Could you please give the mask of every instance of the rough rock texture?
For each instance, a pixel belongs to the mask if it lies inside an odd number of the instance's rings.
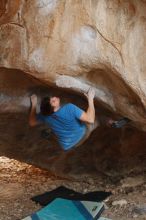
[[[61,0],[14,0],[2,0],[0,7],[0,66],[3,67],[20,69],[34,76],[47,83],[52,83],[56,84],[60,87],[72,87],[76,90],[82,91],[87,89],[92,84],[96,89],[96,97],[107,105],[105,106],[116,112],[129,117],[134,121],[136,126],[146,130],[146,113],[145,109],[146,105],[146,52],[146,1],[144,0]]]
[[[145,172],[146,158],[146,135],[144,131],[146,131],[146,76],[145,72],[146,68],[146,41],[146,0],[14,0],[1,0],[0,9],[0,108],[0,130],[1,134],[0,147],[0,154],[50,169],[55,173],[65,175],[96,174],[102,172],[109,177],[117,175],[119,179],[128,172],[131,176],[135,172]],[[89,140],[82,146],[65,155],[61,154],[59,146],[52,137],[49,141],[40,138],[41,130],[45,127],[30,128],[28,125],[28,110],[30,106],[29,95],[36,92],[40,98],[51,91],[57,91],[64,97],[65,101],[71,101],[83,108],[86,109],[87,103],[82,95],[83,91],[87,91],[90,85],[95,86],[96,92],[96,114],[101,120],[101,127],[96,129]],[[122,115],[126,116],[132,120],[131,124],[123,129],[110,129],[105,126],[105,118],[110,116],[117,118]]]
[[[102,176],[115,182],[119,181],[124,177],[144,174],[146,171],[146,135],[144,131],[141,131],[134,127],[132,122],[122,129],[117,129],[106,127],[106,120],[108,117],[119,118],[115,113],[110,111],[98,101],[95,102],[96,108],[96,114],[100,121],[100,126],[92,134],[89,139],[81,146],[73,150],[66,153],[62,152],[53,135],[50,136],[49,140],[44,139],[41,135],[42,130],[46,128],[44,125],[33,127],[28,126],[28,118],[30,103],[29,96],[33,93],[37,93],[40,102],[40,98],[51,92],[58,92],[62,97],[64,102],[71,102],[76,104],[83,109],[87,109],[87,102],[85,98],[77,93],[62,89],[58,89],[51,87],[47,87],[38,80],[31,77],[27,74],[19,70],[0,68],[0,101],[1,105],[0,112],[0,156],[4,156],[39,166],[39,167],[48,169],[57,175],[65,177],[73,177],[82,179],[86,176]],[[39,112],[39,104],[37,109]]]

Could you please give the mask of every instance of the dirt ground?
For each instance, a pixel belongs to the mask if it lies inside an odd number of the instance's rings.
[[[126,220],[135,219],[142,220],[146,219],[146,180],[144,174],[127,177],[121,181],[117,183],[112,184],[110,180],[99,176],[95,179],[90,178],[92,177],[84,176],[81,181],[73,179],[65,179],[54,176],[49,172],[27,164],[5,157],[0,157],[0,220],[19,220],[27,216],[40,209],[41,207],[30,200],[31,197],[36,195],[56,188],[59,186],[63,185],[67,187],[83,193],[91,191],[99,190],[103,190],[110,191],[114,194],[105,201],[106,206],[106,210],[103,212],[103,216],[108,217],[114,220]]]

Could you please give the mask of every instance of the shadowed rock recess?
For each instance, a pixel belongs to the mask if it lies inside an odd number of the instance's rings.
[[[142,0],[113,0],[109,1],[105,0],[90,1],[58,0],[2,0],[0,6],[0,127],[0,155],[16,159],[48,169],[57,175],[68,176],[97,175],[98,173],[111,177],[121,177],[135,173],[145,172],[146,162],[146,55],[146,1]],[[41,137],[41,132],[45,127],[41,125],[34,128],[29,127],[28,120],[30,105],[29,95],[36,93],[40,99],[50,93],[56,92],[63,97],[63,102],[73,102],[85,110],[87,107],[87,102],[82,93],[88,90],[90,86],[94,86],[96,93],[95,105],[96,107],[96,114],[100,121],[100,126],[94,131],[89,139],[81,146],[68,153],[62,155],[58,144],[52,134],[49,140],[46,140]],[[124,116],[132,120],[128,125],[121,129],[109,128],[106,125],[107,118],[111,117],[117,119]],[[39,103],[37,110],[39,112]]]
[[[109,128],[106,125],[106,120],[110,117],[117,119],[122,116],[113,111],[109,110],[107,106],[97,100],[95,102],[96,110],[96,114],[100,121],[101,126],[96,129],[88,140],[81,146],[64,155],[52,134],[48,140],[42,138],[41,133],[45,127],[43,124],[36,127],[29,127],[28,123],[28,119],[30,104],[29,96],[35,92],[38,96],[40,101],[42,97],[54,92],[62,96],[64,103],[71,102],[76,104],[85,110],[87,107],[87,102],[84,96],[79,93],[70,90],[58,88],[58,89],[50,85],[46,85],[38,80],[19,70],[0,68],[0,90],[1,94],[0,99],[1,104],[0,117],[0,131],[1,135],[0,144],[0,155],[26,162],[50,170],[57,175],[75,177],[79,175],[97,175],[97,173],[112,177],[122,177],[130,173],[143,172],[146,164],[146,133],[138,128],[133,122],[121,129]],[[39,113],[39,102],[37,110]]]

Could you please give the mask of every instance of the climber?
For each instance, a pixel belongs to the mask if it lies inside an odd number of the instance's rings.
[[[36,94],[31,96],[31,109],[29,118],[29,122],[30,126],[34,126],[42,122],[48,125],[48,126],[55,135],[58,141],[61,146],[65,151],[77,146],[81,145],[90,135],[93,130],[99,125],[99,121],[95,117],[95,109],[94,104],[95,90],[91,87],[88,92],[84,94],[86,97],[88,102],[88,106],[87,111],[84,111],[75,105],[71,103],[66,104],[62,105],[60,96],[54,96],[46,97],[42,100],[40,108],[40,113],[36,115],[37,98]],[[120,128],[129,122],[127,118],[123,118],[115,122],[112,118],[106,123],[111,127]],[[43,136],[49,137],[47,133],[43,133]]]
[[[88,106],[87,111],[84,111],[75,105],[71,103],[70,103],[63,105],[61,104],[61,100],[59,97],[55,96],[50,97],[46,97],[42,100],[40,108],[40,113],[36,115],[37,96],[32,94],[31,99],[31,109],[29,118],[29,122],[30,126],[34,126],[42,122],[46,123],[51,129],[57,138],[59,143],[64,150],[68,150],[83,143],[89,136],[92,131],[97,127],[97,121],[95,124],[95,113],[94,102],[95,90],[91,87],[86,95],[88,102]]]

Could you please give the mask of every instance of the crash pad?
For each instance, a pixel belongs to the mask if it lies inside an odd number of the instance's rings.
[[[23,219],[24,220],[95,220],[99,218],[104,209],[104,205],[103,203],[87,201],[80,201],[70,200],[59,198],[58,198],[37,212]]]

